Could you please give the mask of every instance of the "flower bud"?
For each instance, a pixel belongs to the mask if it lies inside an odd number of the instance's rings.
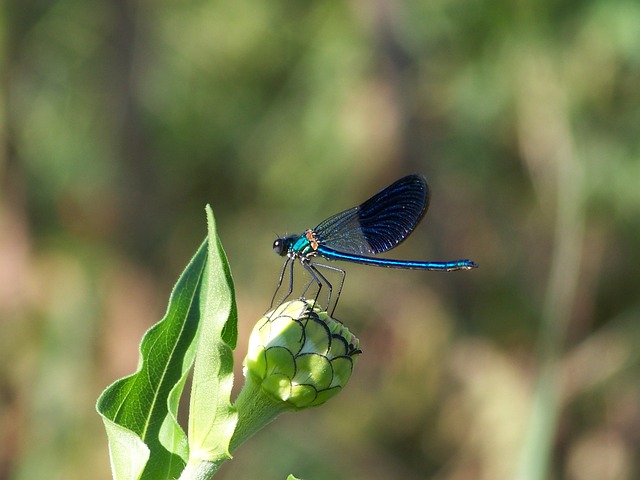
[[[343,325],[315,306],[313,302],[301,300],[295,300],[283,304],[263,317],[254,328],[249,341],[249,348],[244,364],[244,374],[260,384],[263,391],[276,400],[286,403],[288,409],[294,410],[321,405],[340,391],[346,384],[351,375],[355,359],[359,353],[359,340]]]

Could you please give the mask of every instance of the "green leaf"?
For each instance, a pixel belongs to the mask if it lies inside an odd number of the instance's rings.
[[[295,475],[290,474],[287,478],[287,480],[301,480],[294,476]]]
[[[116,382],[105,390],[98,400],[97,408],[103,419],[109,440],[113,476],[116,480],[177,478],[187,464],[191,470],[213,472],[219,464],[230,457],[229,445],[237,420],[237,414],[230,400],[233,377],[233,350],[237,341],[237,311],[232,280],[226,256],[218,239],[211,209],[207,205],[208,236],[181,276],[172,293],[165,317],[144,335],[140,348],[141,361],[137,372]],[[195,360],[195,366],[190,408],[188,439],[176,420],[179,401],[189,371]]]
[[[189,439],[190,461],[206,461],[218,464],[231,457],[229,450],[229,444],[237,422],[237,413],[230,400],[231,390],[233,382],[233,352],[237,339],[237,311],[233,284],[226,256],[216,234],[214,218],[211,209],[207,206],[207,215],[210,239],[207,264],[202,286],[201,299],[202,320],[195,363],[190,405],[189,426]]]
[[[117,381],[106,389],[97,401],[97,410],[102,416],[108,436],[113,477],[117,480],[178,478],[189,456],[186,436],[176,421],[178,402],[189,370],[193,362],[201,309],[200,292],[208,251],[206,240],[184,271],[173,290],[165,317],[144,335],[140,348],[141,361],[137,372]]]

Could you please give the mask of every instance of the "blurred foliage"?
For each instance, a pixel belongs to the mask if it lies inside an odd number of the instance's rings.
[[[172,284],[205,235],[204,205],[211,202],[236,281],[240,319],[239,363],[252,324],[267,307],[281,264],[269,247],[276,234],[299,232],[337,211],[352,206],[405,173],[417,171],[428,176],[434,196],[424,223],[394,257],[440,259],[469,257],[481,264],[478,271],[451,274],[387,271],[351,265],[338,314],[362,339],[361,367],[344,393],[321,410],[283,417],[241,449],[219,474],[223,478],[283,478],[289,472],[304,478],[505,479],[509,478],[628,479],[640,477],[640,369],[637,346],[640,339],[640,188],[640,88],[640,5],[636,0],[504,1],[313,2],[273,1],[5,0],[0,10],[0,479],[109,479],[106,437],[93,403],[104,386],[135,369],[141,333],[161,317]]]

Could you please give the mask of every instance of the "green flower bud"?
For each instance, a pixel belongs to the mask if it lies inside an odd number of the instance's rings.
[[[249,341],[249,348],[244,364],[244,376],[260,384],[261,390],[276,401],[285,402],[288,410],[296,410],[321,405],[334,396],[345,386],[351,375],[355,359],[359,353],[359,340],[342,324],[332,318],[309,301],[296,300],[286,303],[271,311],[255,325]]]

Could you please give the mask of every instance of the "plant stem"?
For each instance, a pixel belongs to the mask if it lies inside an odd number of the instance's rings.
[[[251,375],[247,375],[246,381],[235,403],[238,413],[238,422],[233,436],[230,443],[230,451],[232,452],[241,444],[252,435],[272,421],[280,414],[290,410],[285,403],[280,400],[273,399],[266,394],[259,384],[253,379]]]
[[[214,462],[197,459],[190,459],[178,480],[208,480],[216,473],[222,462]]]
[[[233,436],[231,440],[229,450],[232,452],[248,438],[273,420],[283,412],[291,411],[284,402],[275,400],[268,396],[262,389],[259,383],[253,380],[252,376],[248,375],[245,384],[234,404],[238,411],[238,422]],[[209,480],[227,458],[222,459],[217,462],[191,458],[178,480]]]

